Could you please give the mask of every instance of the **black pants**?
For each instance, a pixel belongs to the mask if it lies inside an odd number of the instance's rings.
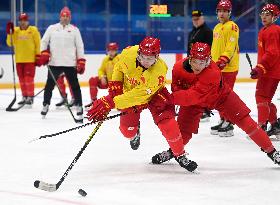
[[[60,75],[60,74],[64,73],[72,89],[74,96],[75,101],[75,105],[82,106],[82,98],[81,91],[77,76],[77,72],[75,67],[52,66],[51,66],[49,66],[56,80],[57,80]],[[48,76],[47,81],[45,87],[44,95],[44,99],[43,104],[48,104],[50,105],[51,98],[52,96],[52,92],[56,84],[53,79],[50,73],[48,71]]]

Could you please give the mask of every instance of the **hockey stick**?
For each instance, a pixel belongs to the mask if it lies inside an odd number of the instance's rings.
[[[248,53],[244,54],[246,55],[246,58],[250,66],[252,72],[253,66],[252,68],[252,63],[250,57]]]
[[[66,133],[71,131],[75,131],[74,130],[82,128],[95,123],[100,121],[93,121],[76,127],[71,128],[67,130],[62,131],[55,133],[47,135],[43,135],[37,138],[35,138],[29,141],[29,143],[42,139],[51,137]],[[103,121],[106,121],[123,115],[125,115],[129,112],[124,112],[114,115],[106,117]]]
[[[77,123],[83,123],[83,119],[80,120],[75,118],[71,109],[70,110],[70,106],[69,106],[67,98],[64,96],[63,95],[61,90],[56,80],[54,75],[53,74],[53,73],[50,68],[48,64],[47,66],[48,70],[57,87],[61,96],[65,102],[66,106],[70,113],[72,117],[76,124]]]
[[[14,97],[12,101],[8,106],[6,109],[6,111],[17,111],[12,108],[12,107],[16,101],[16,87],[15,74],[14,59],[14,50],[12,36],[12,28],[10,29],[11,45],[11,51],[12,63],[13,77],[14,93]],[[24,106],[24,105],[25,104],[21,105]]]
[[[83,146],[73,160],[58,182],[56,184],[52,184],[48,183],[38,180],[37,179],[34,183],[34,187],[35,187],[42,190],[50,192],[53,192],[57,190],[63,182],[67,176],[69,172],[73,167],[80,157],[98,130],[104,121],[100,121],[90,135],[87,140],[84,144]]]
[[[4,73],[4,71],[2,67],[1,66],[0,79],[3,77]]]
[[[25,107],[23,106],[27,103],[26,102],[22,102],[24,103],[19,106],[15,108],[11,107],[8,109],[7,107],[6,111],[10,112],[14,112],[19,110],[23,107]],[[41,90],[36,94],[33,96],[35,97],[39,95],[40,93],[44,91],[44,89]]]

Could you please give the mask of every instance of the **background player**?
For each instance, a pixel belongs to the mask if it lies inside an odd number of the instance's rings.
[[[259,32],[258,37],[258,63],[255,67],[251,72],[251,78],[258,79],[256,87],[256,91],[255,95],[258,112],[258,124],[265,130],[267,130],[267,125],[268,121],[271,125],[271,128],[267,132],[269,136],[276,135],[277,140],[280,133],[280,124],[278,119],[277,121],[277,110],[276,106],[272,103],[272,99],[274,95],[278,85],[280,77],[280,35],[280,27],[273,23],[279,18],[280,12],[277,6],[273,4],[267,4],[262,8],[260,16],[262,21],[263,27]]]
[[[40,52],[40,41],[41,37],[37,27],[29,25],[29,16],[25,13],[19,14],[19,27],[14,27],[13,22],[8,22],[6,28],[7,37],[6,42],[9,47],[13,46],[14,48],[15,57],[16,65],[16,69],[22,94],[22,100],[18,104],[24,104],[33,105],[34,88],[35,66],[40,64],[38,60]]]
[[[98,76],[94,77],[91,77],[89,80],[91,103],[85,106],[87,108],[91,106],[93,101],[97,99],[98,89],[107,89],[108,87],[108,81],[112,80],[112,75],[114,66],[118,61],[119,60],[118,53],[119,45],[115,42],[111,42],[106,46],[107,56],[104,58],[100,67],[98,70]]]
[[[239,27],[229,18],[231,17],[232,5],[230,0],[220,0],[216,8],[217,15],[219,22],[215,27],[213,31],[213,41],[211,49],[211,55],[213,60],[218,66],[222,71],[223,78],[224,82],[228,84],[231,89],[233,89],[236,78],[239,68],[239,47],[238,43],[239,35]],[[228,137],[233,136],[233,124],[220,113],[221,121],[215,126],[211,127],[211,134],[217,135],[217,134],[221,137]]]

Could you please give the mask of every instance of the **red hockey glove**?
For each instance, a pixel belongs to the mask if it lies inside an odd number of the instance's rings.
[[[250,74],[252,79],[257,79],[261,76],[266,73],[266,71],[263,65],[259,64],[257,64],[256,67],[251,70]]]
[[[38,65],[44,65],[48,64],[50,58],[50,54],[49,50],[45,50],[41,52],[40,59],[38,61]]]
[[[35,56],[35,66],[36,66],[40,67],[41,65],[41,60],[40,62],[41,56],[42,55],[38,54]]]
[[[86,59],[81,58],[77,60],[77,73],[79,74],[83,74],[85,70]]]
[[[9,34],[13,34],[14,32],[14,24],[12,22],[8,22],[6,26],[6,33]]]
[[[118,95],[124,94],[123,93],[123,82],[119,81],[109,81],[108,86],[109,90],[108,91],[110,96],[113,98]]]
[[[163,110],[169,105],[173,105],[173,98],[171,94],[170,94],[166,88],[167,87],[164,87],[154,95],[149,103],[149,107],[157,109],[158,111],[162,111]]]
[[[228,62],[229,62],[229,58],[225,56],[220,56],[217,62],[216,61],[217,66],[221,69],[219,70],[223,70]]]
[[[109,95],[107,96],[105,96],[99,99],[94,101],[92,106],[91,107],[87,112],[88,120],[99,121],[103,120],[110,111],[111,109],[115,107],[115,104],[112,97]]]

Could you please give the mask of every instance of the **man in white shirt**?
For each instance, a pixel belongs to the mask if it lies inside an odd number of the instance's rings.
[[[56,80],[61,73],[65,73],[74,95],[75,101],[75,105],[77,108],[77,117],[83,119],[82,98],[79,82],[78,83],[77,73],[83,74],[85,70],[84,46],[79,29],[70,23],[71,19],[71,12],[68,7],[64,7],[60,13],[60,22],[49,26],[46,31],[42,39],[41,44],[41,50],[40,63],[44,65],[48,64]],[[52,90],[54,89],[55,83],[50,74],[48,73],[47,83],[46,81],[44,96],[43,107],[41,114],[44,118],[48,111],[52,95]]]

